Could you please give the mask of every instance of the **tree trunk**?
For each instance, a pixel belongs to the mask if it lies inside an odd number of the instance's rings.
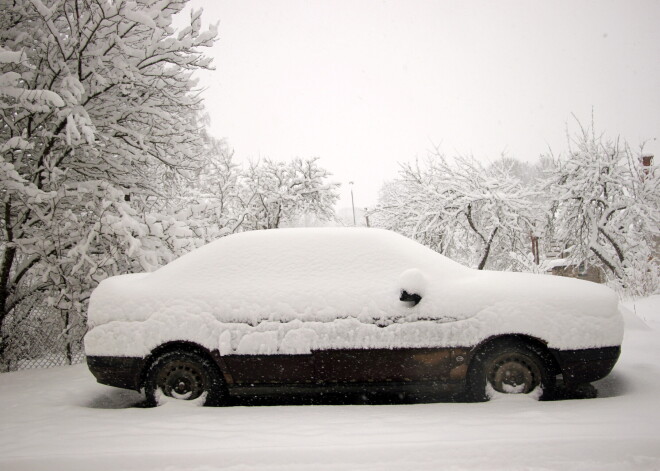
[[[488,241],[486,245],[485,251],[481,261],[480,262],[478,268],[479,270],[483,270],[487,261],[491,248],[493,240],[499,228],[500,227],[496,227],[491,234]]]
[[[11,270],[15,260],[16,254],[16,248],[11,245],[13,241],[13,234],[11,216],[11,199],[9,198],[5,205],[4,217],[5,235],[5,246],[0,269],[0,333],[2,329],[5,320],[8,314],[8,299],[10,292],[10,278]],[[4,341],[0,345],[0,355],[4,347]]]
[[[67,361],[67,364],[71,365],[73,362],[72,345],[70,335],[70,315],[68,309],[64,314],[65,327],[64,331],[65,339],[65,349]]]
[[[539,244],[539,238],[536,236],[531,236],[532,251],[534,262],[537,265],[541,264],[540,263]]]

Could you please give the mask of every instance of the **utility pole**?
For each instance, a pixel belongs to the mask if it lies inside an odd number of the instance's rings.
[[[353,189],[353,181],[350,181],[349,184],[350,185],[351,197],[352,206],[353,220],[354,226],[356,226],[356,219],[354,202]]]

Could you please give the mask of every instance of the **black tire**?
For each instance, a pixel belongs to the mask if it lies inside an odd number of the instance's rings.
[[[163,354],[154,361],[147,372],[145,382],[145,389],[147,406],[158,406],[157,393],[158,389],[167,397],[183,400],[194,400],[206,393],[204,405],[222,405],[226,396],[224,382],[218,367],[205,357],[188,351],[172,351]]]
[[[489,383],[496,392],[508,394],[527,394],[540,387],[542,392],[539,399],[548,399],[552,396],[555,386],[555,375],[553,374],[552,361],[547,352],[540,348],[516,339],[507,339],[487,344],[476,353],[471,362],[467,380],[467,392],[470,399],[477,401],[486,401],[490,398],[487,393],[487,387]]]

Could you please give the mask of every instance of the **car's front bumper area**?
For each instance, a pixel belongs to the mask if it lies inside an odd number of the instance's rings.
[[[618,360],[620,353],[620,346],[605,347],[573,350],[551,350],[551,352],[559,364],[562,374],[564,383],[569,386],[574,386],[595,381],[603,378],[609,374]]]
[[[96,378],[99,383],[117,387],[139,391],[142,386],[142,374],[146,360],[145,358],[129,357],[99,356],[87,356],[87,364],[90,371]]]

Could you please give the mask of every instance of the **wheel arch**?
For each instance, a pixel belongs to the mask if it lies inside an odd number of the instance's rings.
[[[547,342],[540,338],[525,334],[502,334],[489,337],[485,339],[475,346],[470,352],[470,357],[468,366],[468,370],[472,370],[476,358],[478,354],[503,344],[514,342],[528,346],[544,360],[551,372],[556,375],[562,372],[558,361],[551,349],[548,349]]]

